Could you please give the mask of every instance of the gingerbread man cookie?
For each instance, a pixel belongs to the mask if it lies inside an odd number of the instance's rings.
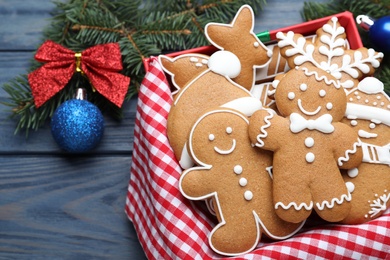
[[[190,133],[189,142],[190,152],[198,166],[185,170],[181,176],[179,184],[182,195],[191,200],[205,200],[213,198],[214,206],[219,223],[212,231],[209,237],[209,243],[213,250],[218,253],[231,256],[246,253],[255,248],[263,234],[275,239],[283,239],[292,235],[300,229],[303,223],[294,224],[282,220],[275,213],[272,201],[272,182],[270,171],[272,160],[272,154],[252,146],[247,134],[248,128],[248,117],[234,109],[221,108],[206,112],[195,123]]]
[[[341,86],[347,89],[350,89],[357,86],[358,82],[365,76],[371,75],[375,72],[375,68],[378,68],[383,57],[383,53],[375,52],[375,50],[362,47],[357,50],[348,49],[346,42],[346,35],[345,30],[338,21],[337,17],[332,17],[323,27],[317,30],[314,44],[310,39],[306,39],[301,35],[291,31],[287,33],[278,32],[275,36],[279,39],[278,45],[282,54],[288,61],[289,67],[301,66],[310,64],[327,72],[340,81]]]
[[[276,212],[282,219],[295,223],[299,222],[307,218],[314,209],[322,219],[333,222],[342,220],[349,214],[351,195],[344,182],[339,169],[348,169],[356,167],[361,163],[362,155],[357,134],[352,128],[340,122],[344,115],[347,103],[344,89],[340,85],[338,80],[328,73],[313,66],[306,67],[298,67],[286,73],[278,82],[275,93],[275,100],[281,117],[270,110],[259,110],[250,117],[249,135],[253,143],[257,146],[267,150],[274,151],[273,168],[273,195]]]
[[[345,118],[342,121],[353,127],[357,132],[362,142],[363,158],[362,164],[358,167],[347,172],[343,176],[345,181],[353,188],[351,204],[352,208],[350,214],[341,222],[349,224],[357,224],[366,222],[378,217],[389,207],[390,203],[390,99],[384,91],[384,86],[382,82],[375,78],[371,77],[367,77],[360,82],[357,87],[349,91],[347,96],[348,102]]]

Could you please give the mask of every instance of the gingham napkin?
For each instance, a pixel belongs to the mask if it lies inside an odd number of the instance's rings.
[[[166,137],[166,126],[168,113],[171,107],[172,99],[169,86],[157,58],[151,58],[148,71],[140,87],[134,134],[134,145],[130,178],[125,210],[136,230],[141,244],[148,259],[219,259],[223,257],[213,252],[208,245],[208,236],[214,225],[212,219],[203,211],[194,206],[179,193],[178,182],[181,170]],[[368,223],[359,225],[325,225],[306,228],[301,232],[289,239],[276,242],[261,242],[258,247],[251,253],[230,259],[296,259],[390,259],[390,213],[388,209],[384,215]]]

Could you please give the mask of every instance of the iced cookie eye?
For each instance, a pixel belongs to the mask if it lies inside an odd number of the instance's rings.
[[[326,93],[326,91],[322,89],[322,90],[319,91],[320,98],[321,97],[325,97]]]
[[[331,110],[333,108],[333,104],[330,102],[326,104],[326,108],[329,110]]]
[[[288,94],[288,98],[291,100],[293,100],[295,97],[295,93],[293,92],[289,92]]]
[[[226,129],[226,133],[229,134],[231,134],[233,130],[231,127],[227,127]]]
[[[307,89],[307,85],[305,84],[301,84],[300,87],[299,87],[301,91],[306,91]]]
[[[259,43],[258,42],[254,42],[254,44],[253,44],[255,48],[259,47]]]
[[[209,138],[208,136],[209,141],[213,141],[215,138],[214,134],[209,134]]]

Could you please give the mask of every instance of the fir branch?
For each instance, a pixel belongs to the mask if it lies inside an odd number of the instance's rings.
[[[144,75],[143,59],[164,52],[183,50],[209,44],[204,34],[203,28],[209,22],[216,22],[229,23],[242,4],[250,4],[256,13],[264,5],[265,0],[170,0],[163,1],[151,0],[146,1],[140,0],[71,0],[55,2],[56,7],[52,14],[51,24],[43,30],[43,40],[50,39],[76,52],[80,52],[94,45],[112,42],[120,43],[123,65],[123,73],[131,78],[131,83],[126,97],[126,101],[136,94]],[[85,87],[90,94],[88,99],[103,111],[120,120],[122,114],[122,110],[109,102],[97,92],[93,92],[88,80],[76,73],[62,90],[44,104],[38,110],[35,106],[26,74],[18,77],[3,86],[10,97],[4,104],[10,107],[12,116],[18,120],[15,132],[26,130],[26,134],[31,130],[36,130],[44,124],[64,101],[73,98],[75,92],[78,87]],[[38,68],[42,64],[33,60],[28,69],[28,73]]]

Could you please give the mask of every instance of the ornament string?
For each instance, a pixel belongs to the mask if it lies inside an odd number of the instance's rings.
[[[102,44],[91,47],[81,52],[76,53],[50,40],[43,43],[35,55],[35,59],[41,62],[46,62],[42,66],[28,75],[28,79],[35,104],[37,108],[41,106],[58,92],[64,88],[71,78],[74,72],[79,72],[86,76],[91,84],[92,88],[96,90],[116,106],[121,107],[129,87],[130,78],[119,73],[123,68],[119,43],[114,43]]]

